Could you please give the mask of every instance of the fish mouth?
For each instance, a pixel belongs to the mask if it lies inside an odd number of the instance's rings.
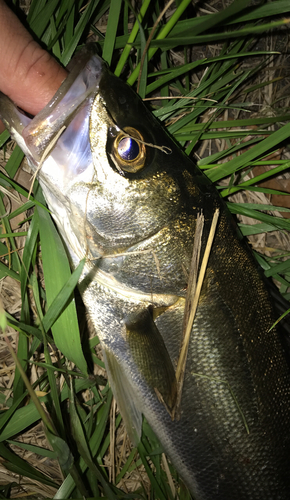
[[[72,70],[64,81],[55,95],[47,105],[22,131],[22,135],[28,150],[29,163],[34,171],[40,170],[40,183],[56,193],[56,186],[62,194],[66,186],[79,174],[86,170],[92,161],[91,156],[89,137],[89,122],[90,110],[94,99],[99,90],[99,86],[104,70],[104,61],[95,53],[96,47],[92,44],[87,46],[76,55],[71,64]]]
[[[107,66],[97,54],[94,44],[90,44],[80,51],[74,58],[71,64],[72,69],[53,98],[43,110],[22,130],[21,134],[25,144],[25,152],[32,170],[36,173],[53,217],[58,225],[63,228],[64,238],[75,262],[84,256],[84,252],[72,229],[70,220],[73,209],[68,193],[72,184],[79,178],[86,182],[91,181],[94,169],[89,137],[90,113],[93,102],[99,91],[99,85]]]

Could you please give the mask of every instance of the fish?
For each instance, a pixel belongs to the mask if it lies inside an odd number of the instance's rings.
[[[195,500],[285,500],[289,498],[290,486],[289,462],[290,450],[290,386],[289,367],[278,329],[270,329],[274,321],[273,307],[266,284],[251,251],[215,187],[173,140],[131,87],[113,74],[90,45],[76,56],[73,68],[50,103],[33,119],[25,117],[4,94],[0,95],[0,116],[27,157],[31,168],[36,172],[48,205],[69,253],[73,269],[85,258],[85,264],[79,283],[81,295],[101,344],[109,380],[131,439],[136,444],[141,437],[143,417],[147,420]],[[205,253],[214,215],[217,210],[218,220],[190,333],[182,389],[178,384],[176,370],[183,342],[185,315],[198,217],[202,214],[204,223],[200,245],[201,258]],[[175,411],[179,397],[178,416]]]

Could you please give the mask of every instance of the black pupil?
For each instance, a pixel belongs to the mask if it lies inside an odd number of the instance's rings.
[[[136,159],[138,157],[139,153],[139,144],[134,139],[127,137],[123,137],[118,144],[118,153],[121,158],[125,161],[132,161]]]

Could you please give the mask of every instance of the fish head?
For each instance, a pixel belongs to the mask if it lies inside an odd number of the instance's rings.
[[[172,166],[171,157],[173,153],[171,141],[159,126],[153,122],[151,113],[147,110],[141,100],[129,86],[116,77],[104,66],[97,93],[94,98],[90,111],[89,130],[89,141],[92,160],[92,170],[83,176],[76,178],[70,188],[70,197],[78,207],[79,212],[85,215],[88,224],[96,229],[96,244],[101,246],[104,255],[126,251],[134,245],[158,232],[168,221],[169,213],[176,213],[182,203],[180,187]]]
[[[70,72],[52,100],[37,116],[30,120],[20,112],[6,96],[0,94],[0,114],[11,133],[26,155],[29,163],[37,176],[50,210],[69,253],[74,268],[85,257],[87,273],[93,268],[125,286],[147,293],[163,293],[184,296],[186,291],[195,230],[196,216],[202,211],[205,216],[205,225],[209,226],[216,204],[221,202],[211,183],[197,167],[180,149],[131,87],[111,73],[104,61],[96,55],[94,47],[87,46],[77,56]]]
[[[38,171],[38,177],[51,211],[76,263],[85,256],[92,260],[112,254],[123,252],[145,239],[157,233],[180,208],[185,202],[180,185],[180,165],[188,160],[170,138],[139,97],[126,83],[112,74],[105,63],[88,48],[86,56],[79,56],[73,69],[51,102],[28,125],[26,117],[14,110],[15,118],[11,126],[11,108],[10,118],[5,120],[5,103],[1,102],[1,115],[25,153],[34,171]]]

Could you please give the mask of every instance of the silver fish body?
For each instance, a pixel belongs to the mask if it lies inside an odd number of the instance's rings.
[[[214,187],[189,159],[183,154],[131,89],[109,72],[101,59],[94,55],[85,55],[80,60],[51,103],[29,123],[3,94],[0,99],[0,115],[27,156],[32,167],[36,170],[44,150],[62,126],[66,128],[42,166],[39,179],[49,206],[70,254],[73,267],[85,256],[86,264],[79,284],[83,299],[101,342],[111,385],[131,437],[137,442],[141,434],[142,414],[146,418],[196,500],[253,500],[288,499],[290,492],[289,457],[290,445],[290,385],[289,370],[277,331],[268,332],[273,322],[272,306],[265,285],[248,246],[239,235],[232,219]],[[221,212],[191,334],[182,395],[180,420],[172,420],[169,411],[175,405],[176,391],[175,371],[181,345],[185,300],[197,216],[202,210],[205,220],[201,251],[204,250],[213,214],[217,207]]]

